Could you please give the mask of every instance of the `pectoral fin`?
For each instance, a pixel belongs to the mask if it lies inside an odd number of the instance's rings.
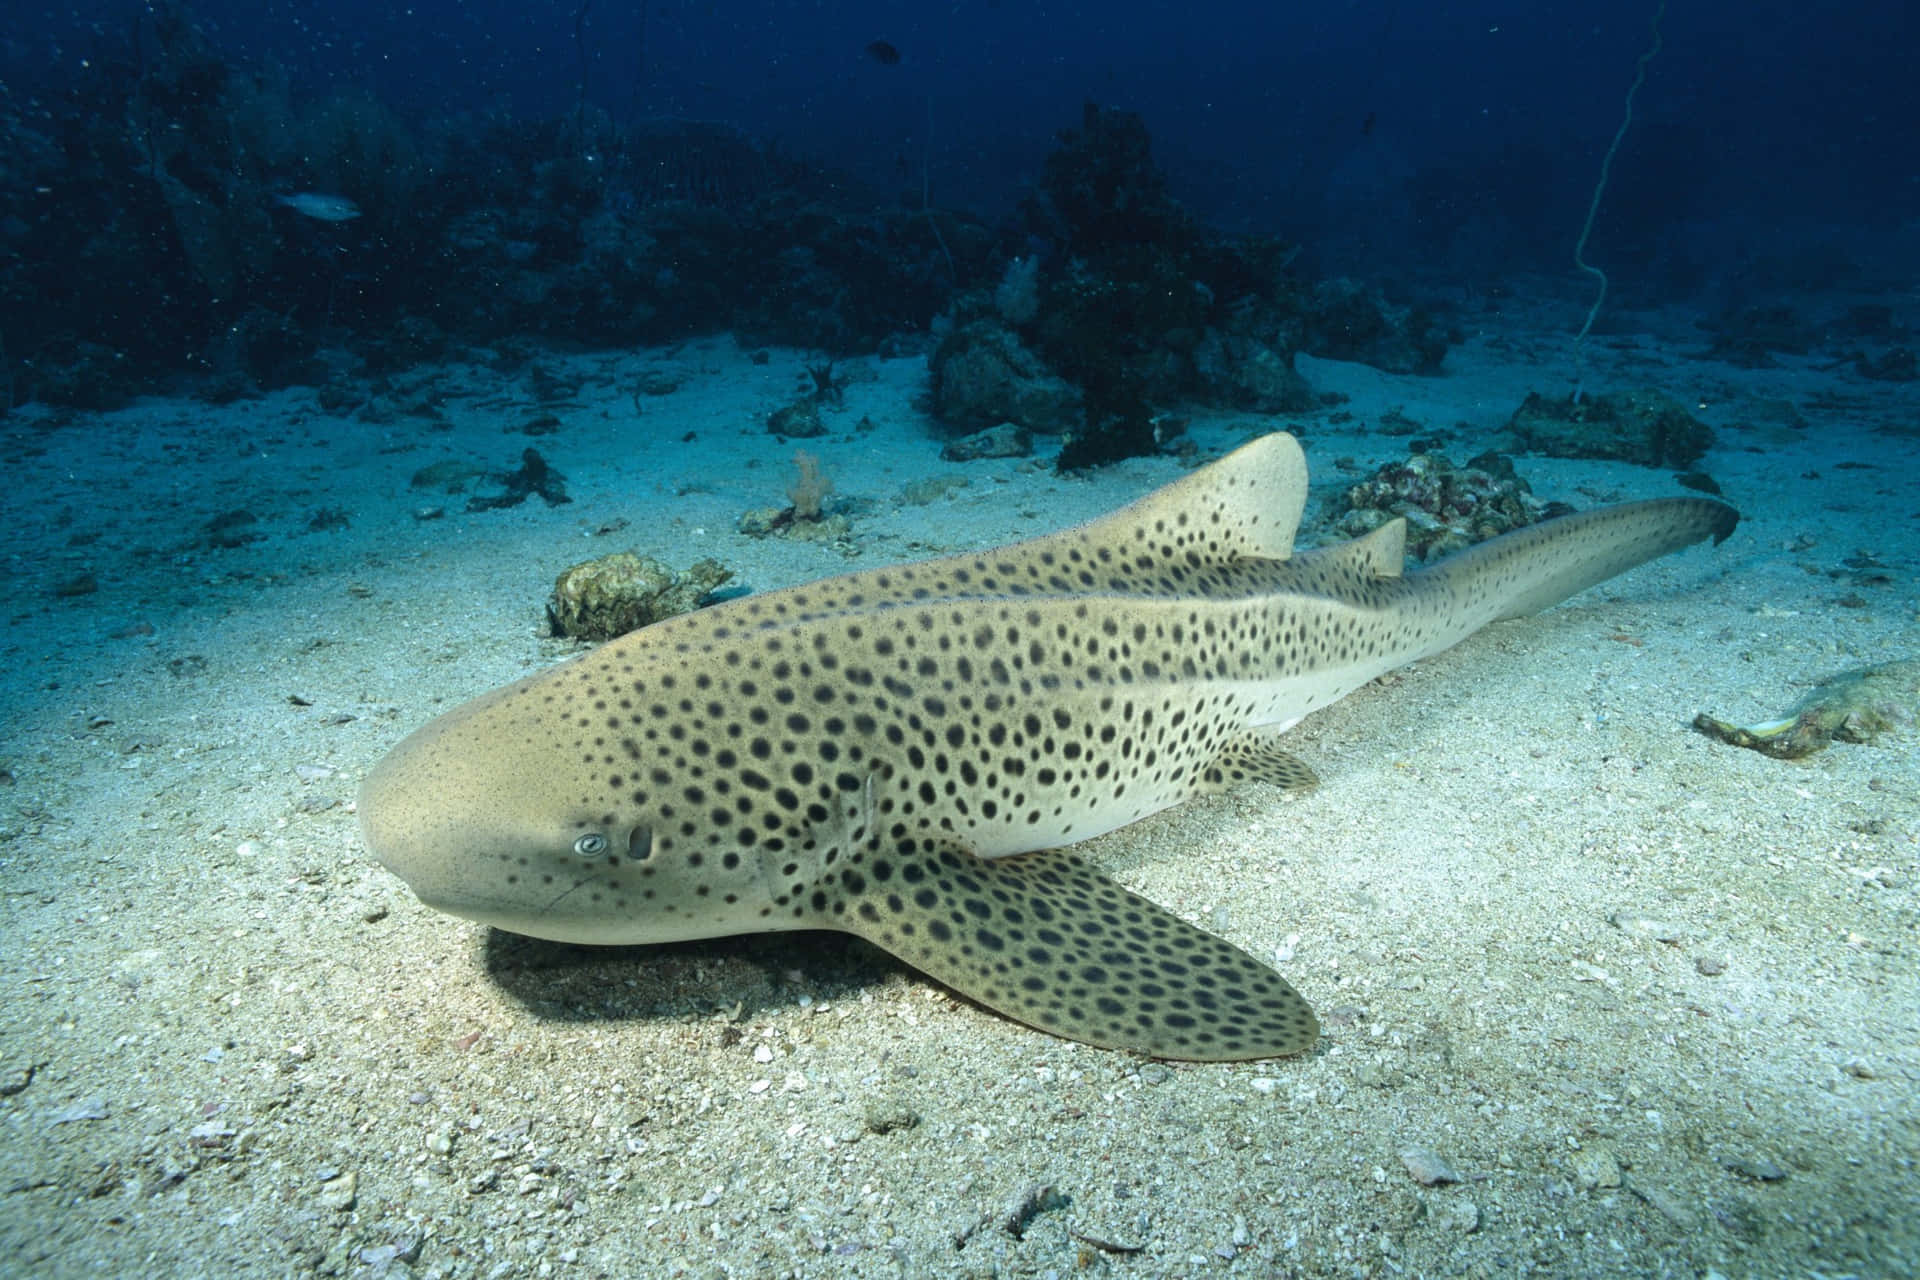
[[[1319,1026],[1310,1008],[1277,972],[1222,939],[1201,931],[1115,882],[1072,853],[1056,850],[988,860],[956,848],[922,847],[868,856],[838,887],[846,907],[834,924],[869,940],[970,998],[1019,1021],[1068,1039],[1174,1060],[1242,1060],[1294,1054],[1315,1044]]]
[[[1306,791],[1318,786],[1318,778],[1309,766],[1277,744],[1285,729],[1276,725],[1252,729],[1232,739],[1200,776],[1196,790],[1202,793],[1215,793],[1242,782],[1256,781],[1278,786],[1290,791]]]

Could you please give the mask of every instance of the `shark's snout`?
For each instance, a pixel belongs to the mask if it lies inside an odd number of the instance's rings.
[[[359,795],[359,816],[364,842],[377,861],[405,881],[424,903],[453,913],[486,920],[483,908],[511,905],[532,896],[515,871],[559,838],[555,790],[528,761],[539,758],[537,738],[514,711],[520,685],[510,685],[444,714],[415,730],[392,749],[365,778]]]
[[[582,804],[582,783],[563,768],[570,755],[554,747],[541,719],[518,697],[522,686],[510,686],[441,716],[402,740],[364,779],[358,801],[362,839],[375,860],[406,883],[426,906],[517,933],[572,942],[630,942],[625,909],[637,900],[635,830],[603,807]]]
[[[436,721],[402,741],[364,779],[358,796],[358,816],[364,844],[377,862],[404,881],[427,904],[445,910],[457,910],[458,880],[472,877],[473,863],[463,862],[462,851],[472,853],[471,814],[461,814],[448,803],[449,780],[444,774],[444,749],[435,740]]]

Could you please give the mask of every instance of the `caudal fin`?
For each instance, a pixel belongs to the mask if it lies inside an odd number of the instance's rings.
[[[1605,507],[1540,522],[1488,541],[1448,558],[1432,570],[1474,585],[1475,593],[1497,602],[1496,620],[1530,615],[1641,564],[1709,538],[1717,545],[1732,533],[1740,518],[1737,510],[1726,504],[1706,498],[1670,498]]]

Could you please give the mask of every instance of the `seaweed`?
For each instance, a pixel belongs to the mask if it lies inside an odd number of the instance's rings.
[[[1744,726],[1732,724],[1701,713],[1694,718],[1693,727],[1709,737],[1780,759],[1802,759],[1821,751],[1835,741],[1875,745],[1883,736],[1911,729],[1920,710],[1920,660],[1902,660],[1851,670],[1821,682],[1781,718]]]
[[[536,493],[551,507],[572,501],[565,491],[565,478],[534,449],[529,447],[523,451],[521,466],[499,478],[504,487],[500,494],[476,496],[468,500],[467,511],[474,512],[517,506]]]

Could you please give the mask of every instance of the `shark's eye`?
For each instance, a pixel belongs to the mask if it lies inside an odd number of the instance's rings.
[[[591,832],[579,836],[573,844],[573,851],[581,858],[591,860],[601,857],[608,851],[609,841],[603,833]]]

